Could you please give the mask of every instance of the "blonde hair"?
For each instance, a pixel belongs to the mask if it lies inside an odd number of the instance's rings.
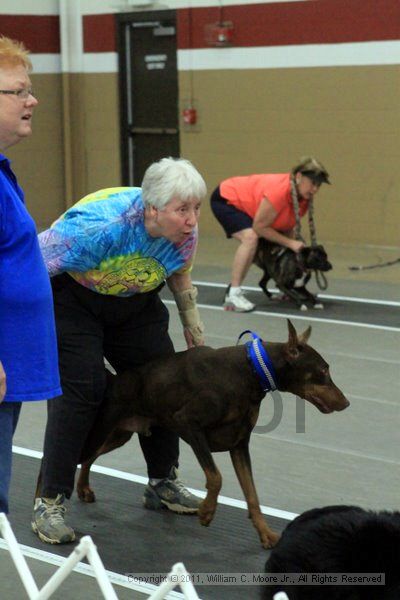
[[[8,67],[21,66],[25,67],[27,71],[32,71],[32,64],[29,56],[29,52],[22,42],[14,40],[0,34],[0,68]]]

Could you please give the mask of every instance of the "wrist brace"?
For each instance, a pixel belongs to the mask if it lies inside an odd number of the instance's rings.
[[[191,288],[181,291],[175,291],[173,293],[183,327],[188,329],[193,339],[194,344],[197,345],[203,342],[203,336],[204,326],[200,319],[200,315],[196,304],[196,300],[198,293],[197,287],[192,286]]]

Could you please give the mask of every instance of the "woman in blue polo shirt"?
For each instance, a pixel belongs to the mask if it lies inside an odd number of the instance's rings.
[[[6,157],[0,153],[0,406],[0,512],[8,513],[8,496],[11,473],[12,451],[12,439],[18,420],[22,402],[49,399],[61,394],[58,371],[58,362],[51,289],[48,274],[42,258],[37,238],[35,225],[24,204],[24,196]],[[0,40],[0,152],[30,135],[32,114],[37,102],[33,94],[29,77],[31,66],[27,51],[22,45],[1,35]]]

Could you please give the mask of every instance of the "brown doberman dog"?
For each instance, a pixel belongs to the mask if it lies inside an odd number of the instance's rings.
[[[89,483],[90,466],[97,457],[124,444],[134,432],[149,433],[150,426],[157,424],[176,431],[192,448],[205,474],[207,494],[199,509],[200,524],[207,526],[213,519],[223,479],[210,453],[229,451],[239,481],[248,505],[249,515],[265,549],[274,546],[279,536],[268,527],[262,515],[253,479],[249,450],[249,439],[258,417],[260,405],[265,393],[248,354],[248,344],[216,349],[203,346],[178,353],[115,376],[111,376],[105,399],[86,442],[81,458],[83,464],[77,487],[79,497],[86,502],[93,502],[95,498]],[[286,343],[262,343],[273,366],[278,390],[293,393],[309,401],[324,413],[343,410],[350,404],[330,378],[328,363],[307,343],[311,330],[311,326],[299,337],[292,323],[288,320],[289,338]]]

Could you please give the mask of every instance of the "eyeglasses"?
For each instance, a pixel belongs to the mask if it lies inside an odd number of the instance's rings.
[[[16,96],[22,100],[26,100],[29,96],[33,96],[36,98],[32,88],[22,88],[24,89],[14,90],[0,90],[0,94],[12,95]]]

